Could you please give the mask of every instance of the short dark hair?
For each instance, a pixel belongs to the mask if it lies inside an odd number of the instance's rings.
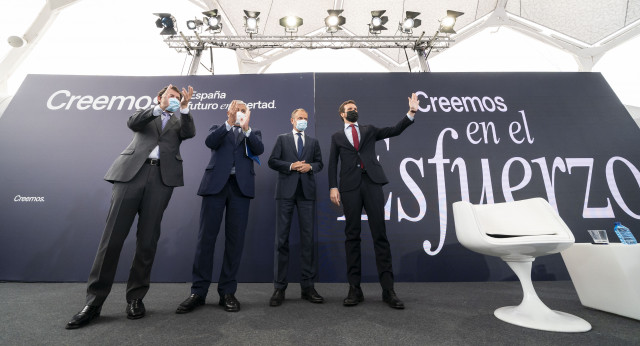
[[[166,86],[159,91],[157,96],[160,97],[165,93],[168,87],[169,86]],[[182,99],[182,95],[180,91],[176,86],[172,86],[172,88],[171,89],[177,92],[180,96],[179,95],[181,101]]]
[[[349,104],[356,104],[354,100],[347,100],[342,103],[339,108],[339,117],[340,115],[341,120],[343,120],[342,116],[340,114],[343,113],[344,113],[345,106]]]
[[[354,104],[355,106],[356,102],[353,100],[347,100],[342,103],[339,108],[339,114],[342,113],[344,113],[344,109],[346,105],[350,104]]]

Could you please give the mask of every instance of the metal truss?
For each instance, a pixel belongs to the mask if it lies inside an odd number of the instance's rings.
[[[407,48],[415,50],[438,49],[447,49],[453,40],[446,36],[423,36],[418,37],[412,36],[257,36],[232,36],[200,35],[196,32],[192,35],[185,35],[180,31],[180,35],[168,36],[164,40],[169,47],[180,51],[189,50],[200,50],[210,48],[244,49],[248,50],[281,48],[290,49],[318,49],[325,48],[334,49],[357,48],[371,49],[390,48]]]

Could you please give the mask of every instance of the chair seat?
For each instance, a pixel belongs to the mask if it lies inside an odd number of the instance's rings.
[[[565,313],[551,310],[540,300],[535,291],[531,279],[532,263],[536,257],[561,252],[574,244],[575,238],[567,226],[552,207],[543,198],[534,198],[526,200],[485,205],[476,205],[463,201],[453,203],[453,209],[456,235],[460,243],[470,250],[487,255],[499,257],[504,260],[519,278],[523,291],[523,299],[520,305],[498,308],[493,315],[505,322],[528,328],[559,332],[584,332],[591,329],[591,325],[581,318]]]

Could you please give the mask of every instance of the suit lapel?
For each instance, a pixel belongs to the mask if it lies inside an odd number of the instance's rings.
[[[238,137],[238,139],[236,145],[238,146],[242,143],[245,138],[244,132],[240,128],[240,133]],[[235,133],[234,134],[235,136]]]
[[[162,133],[166,132],[169,128],[173,126],[178,121],[176,116],[172,115],[167,122],[167,123],[162,131]],[[160,119],[160,129],[162,129],[162,119]]]
[[[341,137],[347,142],[344,145],[348,148],[354,151],[356,151],[355,147],[354,146],[349,140],[346,133],[343,128],[342,135]],[[360,146],[361,148],[362,140],[364,137],[362,130],[362,127],[359,127],[360,131]]]
[[[160,136],[162,133],[162,115],[159,116],[158,115],[154,121],[158,135]]]
[[[293,157],[297,157],[297,151],[295,141],[297,140],[291,131],[287,135],[287,137],[286,144],[289,149],[287,150],[290,150],[293,156]]]

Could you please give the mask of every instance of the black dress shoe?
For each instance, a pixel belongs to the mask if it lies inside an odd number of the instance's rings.
[[[404,309],[404,305],[402,301],[397,297],[395,292],[392,290],[383,290],[383,301],[389,305],[391,307],[397,309]]]
[[[301,296],[302,299],[310,301],[310,302],[319,304],[324,302],[324,298],[318,294],[314,287],[308,287],[310,288],[302,289]]]
[[[144,305],[142,301],[142,299],[134,299],[130,301],[129,301],[126,308],[127,316],[128,319],[137,319],[141,318],[145,316],[146,310]]]
[[[364,301],[364,297],[362,291],[360,287],[350,286],[349,291],[347,298],[344,299],[343,304],[345,306],[354,306],[363,301]]]
[[[191,294],[188,298],[179,305],[176,311],[177,314],[182,314],[187,313],[192,311],[199,306],[204,305],[205,303],[205,298],[200,296],[197,294]]]
[[[285,298],[285,290],[283,289],[275,289],[274,293],[273,294],[270,299],[269,304],[271,306],[280,306],[283,302]]]
[[[79,312],[73,316],[71,321],[68,322],[65,328],[68,329],[76,329],[84,326],[94,319],[100,315],[101,310],[101,306],[93,306],[87,305]]]
[[[220,297],[219,305],[224,307],[224,310],[228,312],[238,312],[240,309],[240,304],[239,302],[233,294],[224,294],[224,295]]]

